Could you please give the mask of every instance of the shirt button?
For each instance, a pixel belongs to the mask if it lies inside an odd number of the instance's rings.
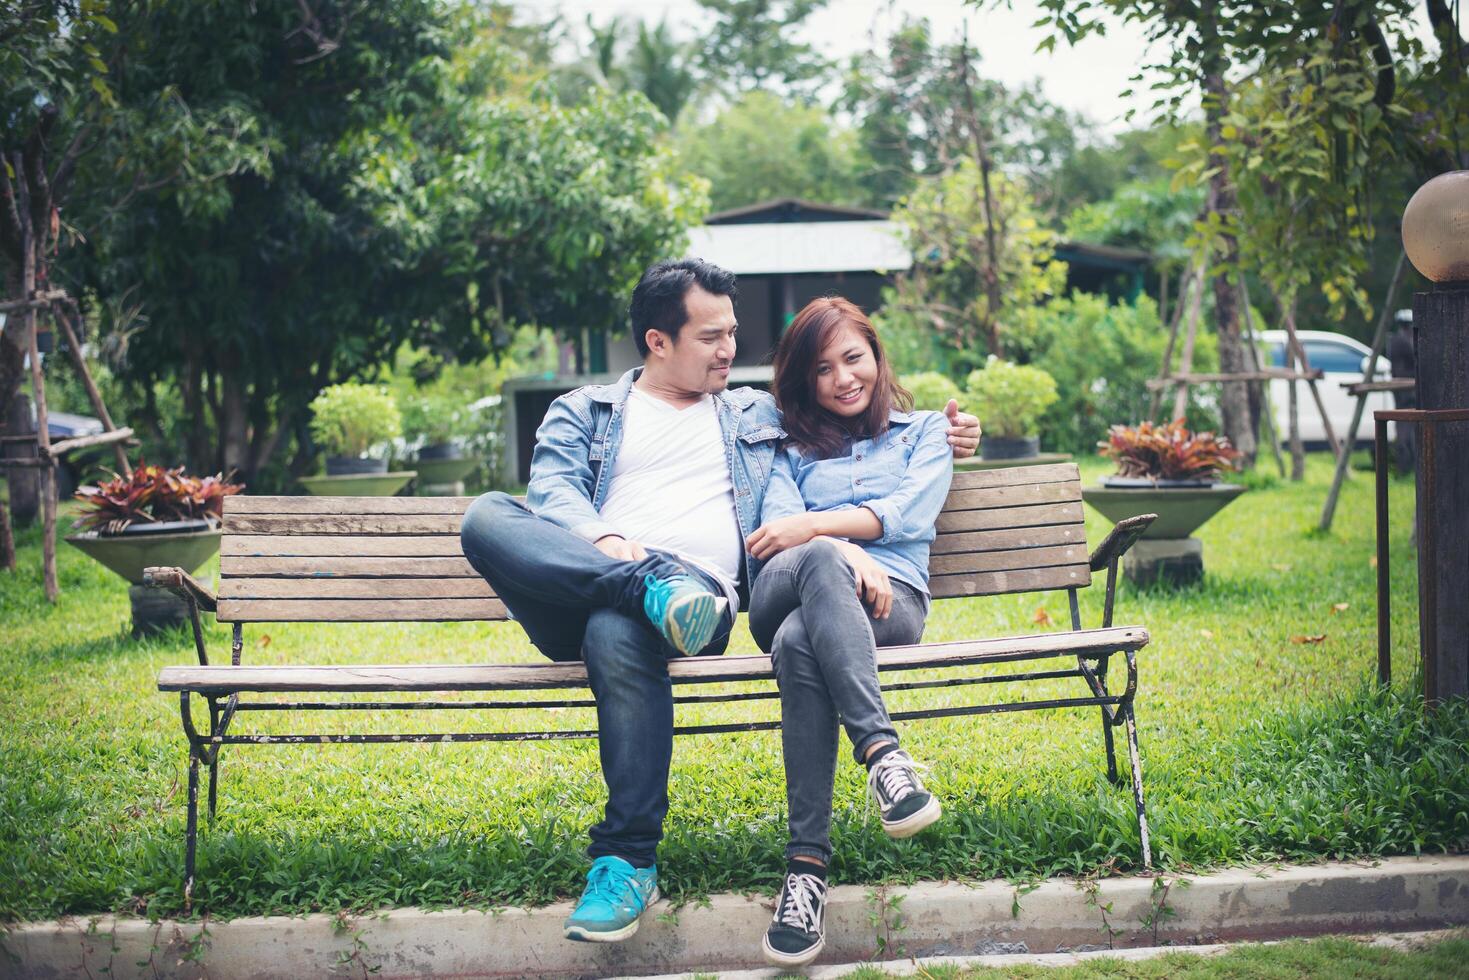
[[[861,478],[859,478],[855,480],[855,484],[859,485],[863,482]]]
[[[857,456],[858,460],[862,458],[862,454],[858,452]]]

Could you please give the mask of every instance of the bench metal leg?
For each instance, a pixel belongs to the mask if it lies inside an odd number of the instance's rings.
[[[1114,785],[1122,785],[1116,761],[1115,740],[1113,731],[1114,721],[1107,707],[1103,706],[1100,710],[1101,723],[1107,766],[1107,778]],[[1104,693],[1106,692],[1106,681],[1110,655],[1101,657],[1096,670],[1096,674]]]
[[[191,747],[188,780],[185,859],[184,888],[184,909],[186,914],[191,911],[194,886],[198,821],[198,793],[200,757]]]
[[[1119,707],[1126,732],[1131,773],[1132,788],[1140,835],[1142,863],[1145,870],[1151,870],[1151,848],[1145,806],[1141,763],[1138,742],[1136,721],[1131,695]],[[1130,682],[1128,688],[1135,689],[1136,660],[1133,653],[1128,651],[1127,656]]]

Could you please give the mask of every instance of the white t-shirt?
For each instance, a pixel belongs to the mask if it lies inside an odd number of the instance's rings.
[[[671,553],[713,575],[721,584],[734,609],[738,606],[736,590],[744,549],[736,514],[732,480],[713,396],[706,394],[697,404],[681,409],[633,387],[624,410],[622,437],[599,515],[627,538]]]

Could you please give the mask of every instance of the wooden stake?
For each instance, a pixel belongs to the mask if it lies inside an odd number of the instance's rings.
[[[1273,405],[1268,382],[1261,385],[1262,418],[1279,476],[1284,478],[1287,473],[1279,444],[1279,435],[1273,415]],[[1250,350],[1252,363],[1256,372],[1262,371],[1257,343],[1253,325],[1253,318],[1247,281],[1243,275],[1240,275],[1240,288],[1241,302],[1246,331],[1246,342]]]
[[[1190,288],[1202,289],[1203,276],[1194,274],[1202,267],[1191,264],[1188,271],[1188,276],[1181,281],[1180,290],[1175,302],[1174,314],[1169,330],[1169,335],[1161,365],[1159,381],[1165,381],[1172,376],[1172,358],[1188,294]],[[1150,420],[1156,421],[1161,406],[1163,384],[1154,390],[1150,403],[1148,415]]]
[[[105,430],[111,432],[118,430],[109,413],[83,356],[78,334],[65,312],[57,311],[53,308],[53,316],[63,331],[63,336],[93,408],[102,422]],[[119,441],[113,447],[120,475],[130,479],[132,472],[125,447]],[[72,312],[77,312],[72,305]],[[71,304],[68,297],[66,303]]]
[[[43,573],[45,596],[54,605],[59,595],[57,579],[55,530],[56,520],[56,490],[54,463],[41,469],[41,503],[43,515]],[[34,230],[31,220],[31,204],[28,184],[25,178],[20,153],[15,153],[13,166],[18,178],[15,185],[21,228],[22,260],[22,289],[25,300],[33,299],[35,292],[36,251]],[[43,459],[49,446],[48,419],[43,375],[37,336],[38,319],[35,307],[31,305],[23,313],[23,327],[28,337],[30,370],[37,421],[37,441]]]
[[[16,557],[13,533],[9,516],[9,507],[0,502],[0,567],[7,571],[14,572],[16,567]]]
[[[1203,297],[1205,277],[1201,275],[1192,296],[1188,316],[1188,324],[1181,356],[1179,375],[1186,375],[1191,372]],[[1188,397],[1188,381],[1180,381],[1175,392],[1172,417],[1170,421],[1185,417]]]
[[[1341,445],[1336,436],[1318,387],[1316,380],[1308,380],[1308,386],[1321,418],[1326,439],[1334,456],[1340,457]],[[1297,333],[1294,314],[1294,301],[1285,320],[1289,348],[1293,349],[1303,371],[1310,369],[1306,353]]]

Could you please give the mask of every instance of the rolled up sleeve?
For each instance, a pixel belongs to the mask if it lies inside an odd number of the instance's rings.
[[[882,522],[882,535],[876,543],[885,545],[905,541],[930,540],[934,537],[936,520],[944,505],[952,478],[953,466],[952,450],[947,441],[947,421],[941,413],[927,413],[923,422],[899,486],[890,495],[861,502]]]
[[[564,396],[554,401],[537,431],[526,498],[527,505],[533,513],[590,541],[616,533],[615,527],[604,521],[592,503],[595,479],[591,466],[592,424],[572,407]]]

